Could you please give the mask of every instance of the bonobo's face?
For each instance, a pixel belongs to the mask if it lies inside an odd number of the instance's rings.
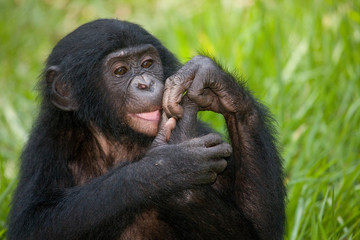
[[[164,84],[164,79],[163,70],[160,58],[156,49],[151,45],[147,44],[129,48],[121,49],[108,55],[105,59],[104,64],[104,80],[110,94],[110,99],[113,100],[119,115],[121,115],[127,125],[137,132],[145,134],[149,136],[155,136],[158,131]]]

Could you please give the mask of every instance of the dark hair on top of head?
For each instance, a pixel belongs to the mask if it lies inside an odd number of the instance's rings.
[[[169,77],[175,67],[180,67],[179,63],[175,56],[164,47],[161,42],[144,29],[138,25],[130,22],[113,19],[99,19],[80,26],[57,43],[49,57],[46,66],[65,64],[70,60],[72,64],[74,58],[88,62],[90,56],[94,62],[98,62],[108,54],[116,50],[142,44],[151,44],[157,49],[163,63],[174,63],[169,66],[164,66],[164,71],[165,77]]]

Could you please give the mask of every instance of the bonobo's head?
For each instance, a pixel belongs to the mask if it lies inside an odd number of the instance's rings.
[[[66,116],[73,121],[90,126],[95,126],[102,132],[115,136],[134,132],[152,136],[157,134],[160,117],[163,89],[165,79],[174,73],[181,66],[176,58],[154,37],[136,24],[117,20],[101,19],[83,25],[59,41],[48,58],[42,83],[43,95],[43,106],[54,109],[57,113]]]

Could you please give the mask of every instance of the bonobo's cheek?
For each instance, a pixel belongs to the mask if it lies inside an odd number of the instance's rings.
[[[158,132],[159,123],[160,119],[160,110],[155,110],[157,111],[142,113],[128,113],[126,117],[126,120],[130,128],[131,128],[135,131],[149,136],[156,136]]]

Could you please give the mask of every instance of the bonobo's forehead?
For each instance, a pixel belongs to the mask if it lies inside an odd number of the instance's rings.
[[[159,56],[157,51],[155,47],[153,45],[149,44],[142,44],[144,45],[140,45],[132,46],[127,48],[123,48],[111,53],[105,57],[105,63],[114,58],[122,58],[137,57],[141,56],[145,54],[151,54],[157,56]]]

